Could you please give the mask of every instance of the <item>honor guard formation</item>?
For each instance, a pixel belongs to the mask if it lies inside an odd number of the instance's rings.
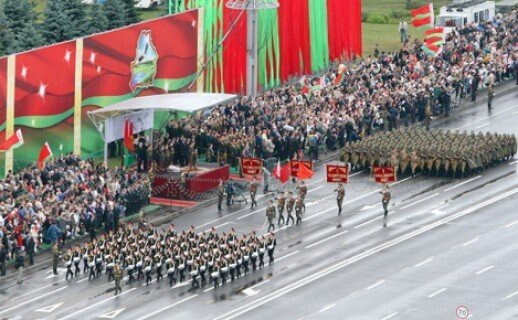
[[[394,167],[403,174],[410,171],[413,176],[416,172],[457,175],[462,176],[480,171],[490,166],[512,158],[517,152],[517,140],[515,136],[510,134],[482,133],[463,133],[439,130],[433,130],[429,131],[422,128],[401,128],[393,131],[381,133],[347,145],[340,153],[340,160],[351,163],[353,169],[364,169],[376,166],[385,166]]]
[[[276,244],[275,234],[271,233],[259,237],[253,232],[247,235],[238,236],[233,229],[227,233],[219,234],[212,230],[196,234],[193,226],[188,231],[176,232],[172,224],[168,229],[161,232],[151,226],[142,226],[136,229],[130,225],[119,228],[118,233],[111,232],[107,235],[81,246],[70,249],[62,256],[67,270],[65,279],[76,277],[81,273],[81,261],[83,274],[88,274],[89,280],[100,277],[104,270],[108,277],[108,281],[115,280],[116,294],[122,290],[120,284],[125,270],[128,277],[128,284],[144,279],[148,286],[155,276],[158,283],[166,273],[170,286],[183,282],[190,278],[192,288],[204,287],[208,283],[213,283],[214,287],[224,284],[250,272],[264,267],[264,255],[268,255],[270,265],[274,260],[274,252]],[[53,251],[55,269],[60,253],[59,248],[55,246]]]

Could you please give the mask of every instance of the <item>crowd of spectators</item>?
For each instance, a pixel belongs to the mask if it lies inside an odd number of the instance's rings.
[[[2,240],[0,247],[0,258],[4,260],[16,257],[19,251],[26,251],[32,265],[32,256],[44,242],[51,243],[57,242],[62,246],[68,238],[73,238],[88,233],[92,239],[96,237],[97,230],[102,229],[106,232],[118,229],[119,220],[127,214],[137,213],[142,207],[148,204],[150,191],[147,177],[139,174],[135,170],[117,169],[108,170],[102,165],[95,165],[93,158],[85,161],[72,154],[68,154],[51,160],[40,170],[35,166],[28,167],[16,173],[9,172],[4,179],[0,181],[0,236]]]
[[[167,125],[166,130],[155,137],[153,158],[162,169],[171,164],[185,166],[202,156],[209,162],[226,162],[235,167],[240,156],[287,159],[307,154],[316,161],[320,149],[335,150],[344,146],[347,141],[354,141],[369,135],[375,130],[392,130],[402,125],[407,126],[417,123],[429,124],[430,117],[442,114],[448,117],[451,108],[466,100],[475,101],[478,89],[518,76],[518,59],[516,11],[505,15],[499,15],[492,21],[470,24],[447,35],[441,53],[434,57],[426,54],[422,48],[422,42],[406,40],[399,52],[379,52],[347,64],[339,81],[335,81],[338,76],[338,68],[323,75],[307,78],[306,84],[286,85],[268,91],[254,99],[244,97],[224,106],[215,107],[207,113],[172,121]]]

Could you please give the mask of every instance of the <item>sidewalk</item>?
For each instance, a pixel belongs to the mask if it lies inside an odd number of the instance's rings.
[[[146,215],[146,221],[156,226],[170,223],[176,218],[183,215],[209,207],[217,202],[216,196],[190,207],[181,209],[163,206],[163,207]],[[36,263],[32,266],[24,267],[24,273],[30,273],[35,270],[46,267],[50,267],[52,258],[50,249],[37,252],[35,256]],[[461,107],[454,108],[451,113],[450,117],[463,110],[482,105],[487,103],[487,89],[480,89],[477,97],[477,101],[473,104],[471,101],[465,100],[461,103]],[[506,95],[516,90],[515,80],[511,79],[499,85],[496,92],[497,97]],[[330,160],[337,159],[340,150],[334,152],[330,151],[322,155],[316,164],[324,163]],[[0,278],[0,283],[16,278],[17,272],[8,265],[6,276]],[[89,236],[84,236],[67,242],[64,249],[83,243]],[[448,119],[441,115],[432,122],[435,126],[439,125]],[[138,215],[134,215],[122,220],[128,222],[135,221]],[[497,104],[493,108],[498,109]]]

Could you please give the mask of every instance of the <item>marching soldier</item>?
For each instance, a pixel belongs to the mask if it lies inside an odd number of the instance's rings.
[[[128,275],[128,284],[131,284],[135,279],[133,275],[135,266],[135,261],[132,255],[128,255],[126,258],[126,268]]]
[[[53,251],[52,249],[53,255],[53,273],[54,275],[58,275],[57,268],[58,268],[59,260],[61,253],[60,248],[59,250],[58,244],[56,241],[53,246]]]
[[[294,218],[292,214],[295,204],[296,200],[293,196],[293,193],[290,191],[287,198],[286,203],[287,218],[286,225],[288,225],[290,218],[292,221],[293,224],[295,222]]]
[[[268,220],[269,225],[268,228],[268,233],[272,227],[273,230],[275,230],[274,220],[276,215],[275,207],[272,199],[270,202],[266,210],[266,216]]]
[[[93,276],[94,280],[96,278],[95,267],[95,258],[93,252],[90,252],[89,256],[88,257],[89,278],[89,280],[91,280]]]
[[[487,101],[488,110],[491,110],[492,108],[492,101],[496,94],[495,93],[495,86],[493,82],[490,82],[488,86],[488,103]]]
[[[190,273],[192,281],[191,282],[191,289],[198,288],[200,288],[200,284],[198,280],[200,274],[199,273],[199,268],[197,260],[196,262],[195,260],[191,266],[191,270]]]
[[[340,183],[339,182],[337,189],[333,190],[336,192],[337,192],[337,202],[338,208],[339,210],[338,215],[341,215],[342,211],[342,206],[345,194],[345,191],[343,185]]]
[[[123,277],[123,275],[122,268],[118,265],[120,264],[115,264],[113,268],[114,277],[115,283],[115,294],[116,296],[119,292],[123,292],[122,291],[120,283]]]
[[[223,183],[224,182],[220,179],[218,187],[218,212],[221,212],[222,210],[222,204],[224,196],[225,191]]]
[[[388,185],[384,185],[384,187],[380,192],[382,195],[382,204],[384,212],[384,222],[383,227],[386,227],[387,225],[388,211],[388,206],[391,199],[391,194]]]
[[[306,186],[304,181],[301,181],[299,187],[298,185],[298,190],[299,196],[302,200],[302,202],[304,210],[305,210],[305,206],[304,203],[305,197],[307,194],[307,186]]]
[[[73,255],[73,260],[75,268],[75,271],[74,276],[77,277],[80,272],[80,268],[79,266],[81,259],[81,252],[79,247],[76,247],[73,252],[72,257]]]
[[[277,225],[279,226],[285,222],[284,216],[283,215],[285,204],[285,198],[283,193],[281,192],[279,192],[277,200],[277,205],[278,219],[278,223]]]
[[[251,204],[251,208],[255,207],[254,206],[254,204],[257,208],[256,196],[258,185],[258,183],[254,177],[250,184],[250,192]]]
[[[68,280],[68,279],[69,273],[72,279],[74,277],[74,273],[72,271],[72,265],[73,261],[72,254],[70,249],[68,249],[66,253],[63,257],[63,260],[67,269],[66,275],[65,279]]]
[[[302,222],[302,214],[303,210],[305,207],[303,200],[303,198],[299,196],[296,201],[295,204],[295,208],[296,220],[295,224],[298,224]],[[293,221],[293,216],[292,219]]]
[[[114,266],[115,262],[114,258],[110,255],[107,255],[106,258],[106,273],[108,273],[108,281],[111,281],[113,278],[114,280]]]
[[[275,235],[272,231],[268,240],[267,250],[268,250],[269,262],[270,266],[274,261],[274,251],[276,246],[276,242]]]

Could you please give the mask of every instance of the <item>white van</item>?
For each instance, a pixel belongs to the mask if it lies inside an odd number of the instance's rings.
[[[436,26],[453,27],[459,28],[473,22],[478,23],[489,20],[492,20],[495,15],[495,1],[486,1],[474,0],[468,1],[456,0],[452,5],[440,7],[440,13],[435,22]]]

